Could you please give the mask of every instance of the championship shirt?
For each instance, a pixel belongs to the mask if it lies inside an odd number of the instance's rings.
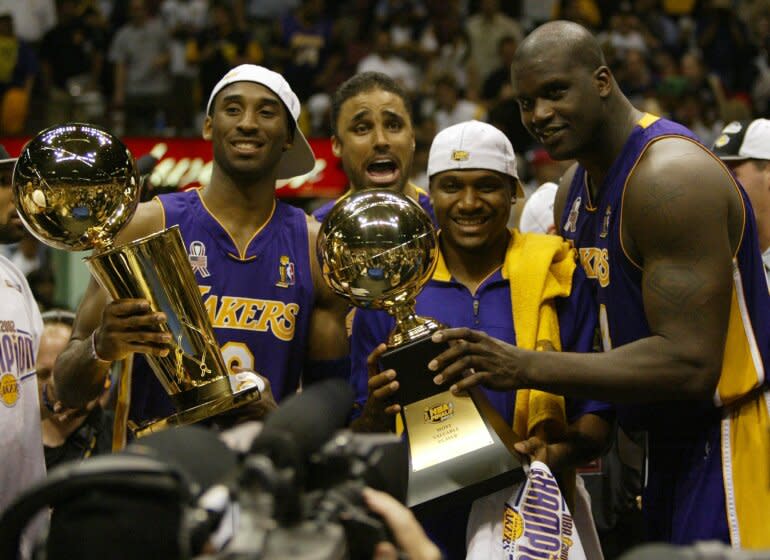
[[[4,510],[22,491],[45,478],[46,472],[43,451],[38,388],[35,364],[43,328],[43,323],[38,308],[24,276],[8,259],[0,255],[0,344],[0,447],[3,451],[2,466],[0,470],[0,511]]]
[[[712,538],[740,542],[737,518],[756,506],[750,505],[758,493],[751,488],[751,480],[761,469],[754,459],[737,457],[755,447],[757,455],[768,446],[768,433],[761,433],[767,423],[770,401],[757,393],[750,406],[740,405],[727,415],[731,406],[765,385],[765,368],[770,362],[770,302],[752,209],[744,190],[734,181],[731,187],[740,192],[744,207],[743,237],[733,259],[733,281],[732,300],[721,376],[712,402],[684,401],[617,405],[618,419],[625,428],[647,430],[649,434],[649,464],[648,483],[643,500],[649,524],[649,537],[681,544]],[[682,138],[704,148],[690,130],[668,120],[645,114],[634,129],[606,176],[597,200],[591,199],[585,168],[577,166],[560,223],[563,236],[573,242],[586,275],[594,288],[604,351],[650,336],[642,298],[642,268],[626,254],[622,245],[620,227],[624,192],[634,168],[650,145],[661,138]],[[730,517],[729,538],[726,517]],[[739,463],[744,472],[734,470]]]
[[[276,200],[272,215],[265,225],[256,233],[243,254],[239,252],[232,238],[213,214],[205,207],[198,189],[159,196],[165,216],[165,227],[179,225],[192,268],[225,362],[230,369],[235,366],[254,370],[270,380],[273,394],[278,402],[298,388],[303,367],[310,319],[314,297],[306,214],[301,210]],[[132,379],[130,419],[140,421],[168,415],[175,412],[171,401],[150,369],[135,363]]]

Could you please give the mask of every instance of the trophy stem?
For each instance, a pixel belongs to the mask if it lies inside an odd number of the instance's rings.
[[[389,335],[387,343],[388,347],[396,347],[427,336],[444,326],[433,318],[418,316],[415,312],[413,303],[406,302],[387,309],[388,313],[392,315],[396,321],[396,325],[393,330]]]

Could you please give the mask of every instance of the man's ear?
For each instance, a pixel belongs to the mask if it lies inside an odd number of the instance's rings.
[[[205,119],[203,124],[202,135],[204,139],[210,141],[212,138],[212,120],[211,116],[207,115]]]
[[[593,76],[594,82],[597,88],[600,97],[605,98],[609,96],[613,88],[613,77],[610,69],[606,66],[601,66],[595,70]]]
[[[342,147],[340,142],[336,135],[332,135],[331,139],[332,143],[332,149],[333,153],[336,157],[340,158],[341,156]]]

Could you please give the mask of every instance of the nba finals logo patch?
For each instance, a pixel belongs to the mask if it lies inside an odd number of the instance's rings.
[[[505,505],[502,527],[502,545],[505,558],[515,559],[548,560],[571,560],[582,559],[586,557],[579,537],[574,527],[573,520],[554,477],[548,467],[543,462],[533,461],[530,467],[527,480],[521,484],[512,502],[509,500]]]
[[[564,226],[564,231],[569,232],[576,232],[576,227],[579,214],[580,206],[582,202],[582,197],[577,197],[574,202],[570,211],[567,219]]]
[[[18,401],[20,393],[20,387],[17,379],[13,374],[7,373],[0,376],[0,398],[5,406],[9,408],[15,406]]]
[[[462,150],[453,150],[451,157],[452,161],[466,161],[469,159],[470,155],[468,151]]]
[[[446,403],[442,403],[429,407],[424,410],[424,421],[427,423],[441,423],[451,418],[454,414],[454,403],[450,402]]]
[[[194,273],[199,274],[202,278],[206,278],[211,275],[207,269],[207,259],[205,246],[202,242],[195,240],[190,245],[188,258]]]
[[[295,266],[288,256],[284,255],[279,258],[279,280],[276,284],[277,287],[287,288],[295,284]]]

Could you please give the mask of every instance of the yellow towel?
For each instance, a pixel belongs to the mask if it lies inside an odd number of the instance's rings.
[[[570,296],[572,278],[576,265],[575,252],[564,240],[556,236],[528,233],[524,234],[512,229],[512,235],[503,266],[503,276],[510,280],[513,319],[517,346],[526,349],[548,350],[561,350],[559,327],[554,298]],[[523,438],[528,437],[536,426],[545,420],[551,420],[562,429],[566,429],[565,401],[563,397],[536,390],[523,389],[517,391],[513,427],[516,434]]]

